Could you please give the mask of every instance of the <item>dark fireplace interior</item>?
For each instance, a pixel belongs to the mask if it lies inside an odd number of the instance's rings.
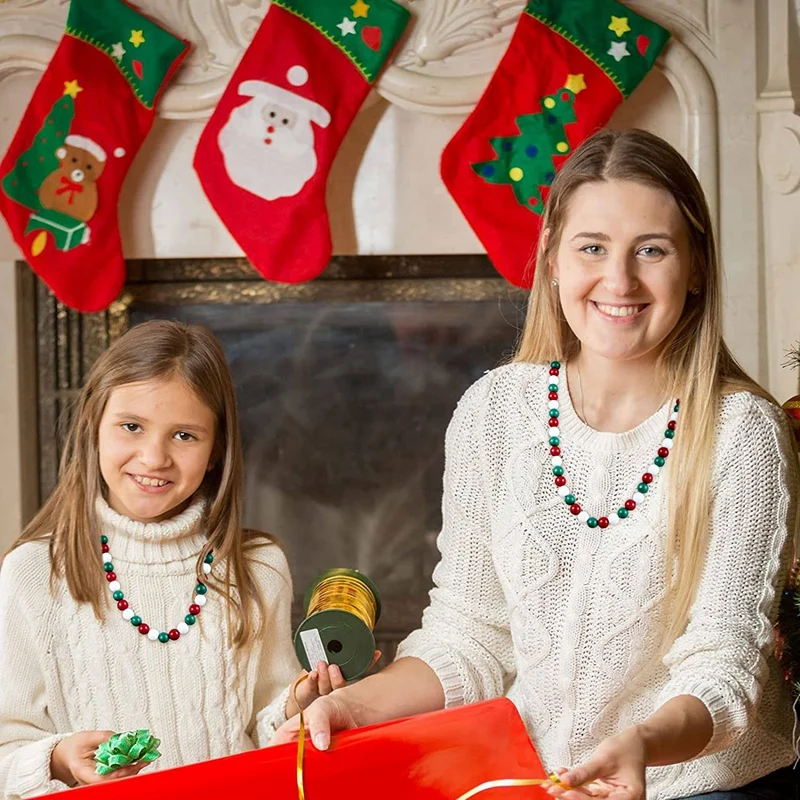
[[[475,379],[510,356],[521,324],[524,298],[496,275],[484,256],[337,257],[322,279],[298,286],[264,282],[243,260],[129,262],[126,292],[106,313],[81,316],[58,303],[41,284],[27,293],[37,328],[38,468],[40,501],[53,489],[69,408],[89,368],[101,352],[130,326],[157,317],[204,324],[218,336],[228,357],[237,391],[245,456],[246,525],[275,534],[286,548],[295,584],[294,622],[303,618],[302,594],[313,577],[328,567],[355,567],[370,576],[382,591],[385,612],[375,632],[385,660],[391,658],[398,642],[420,622],[437,556],[445,429],[459,397]]]

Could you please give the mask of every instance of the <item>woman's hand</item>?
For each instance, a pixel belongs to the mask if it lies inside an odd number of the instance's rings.
[[[646,800],[645,786],[646,744],[636,726],[626,729],[619,734],[602,741],[588,761],[578,767],[568,770],[559,770],[558,775],[564,785],[552,784],[547,788],[548,793],[563,800],[584,800],[588,798],[607,798],[611,800]]]
[[[98,775],[96,771],[95,752],[100,745],[114,735],[114,731],[85,731],[70,735],[58,742],[51,755],[51,776],[71,787],[77,784],[90,784],[128,777],[136,774],[146,766],[147,762],[122,767],[106,775]]]

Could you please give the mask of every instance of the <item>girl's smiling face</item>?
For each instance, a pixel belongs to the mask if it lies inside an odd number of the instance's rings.
[[[154,380],[120,386],[112,391],[101,418],[98,437],[100,470],[108,489],[108,503],[112,509],[136,521],[145,522],[159,521],[180,512],[188,504],[210,468],[215,439],[215,420],[213,412],[178,378],[167,380]]]
[[[586,350],[609,360],[630,360],[658,354],[661,346],[680,318],[691,286],[692,271],[688,235],[683,217],[672,195],[665,190],[630,181],[612,180],[586,183],[576,190],[571,200],[559,243],[550,265],[554,277],[558,279],[561,305],[568,324]]]

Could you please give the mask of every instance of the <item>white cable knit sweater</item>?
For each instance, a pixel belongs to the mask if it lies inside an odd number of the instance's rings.
[[[283,721],[288,686],[301,670],[292,650],[290,622],[291,584],[285,556],[278,546],[268,543],[253,552],[255,574],[269,614],[260,646],[251,652],[237,652],[226,646],[224,601],[209,589],[208,600],[194,627],[178,641],[162,644],[138,633],[111,602],[102,624],[95,619],[90,605],[74,603],[63,580],[57,583],[54,598],[49,591],[49,560],[47,543],[27,543],[8,555],[0,572],[0,798],[15,800],[63,790],[67,786],[50,778],[50,753],[63,736],[83,730],[126,730],[146,728],[162,740],[162,757],[147,769],[162,769],[237,753],[268,744],[275,727]],[[206,540],[200,525],[204,507],[200,500],[169,521],[147,524],[135,522],[114,512],[101,499],[96,506],[101,530],[107,535],[116,573],[130,605],[147,623],[168,631],[184,618],[193,595],[197,556]]]
[[[712,532],[706,567],[688,628],[661,661],[658,650],[665,622],[657,607],[665,588],[666,494],[669,460],[638,509],[615,527],[591,529],[571,515],[554,487],[547,438],[547,367],[513,363],[489,373],[468,390],[457,409],[447,435],[441,557],[422,627],[405,640],[397,655],[421,658],[439,675],[449,707],[507,694],[517,706],[546,769],[581,764],[603,738],[647,717],[670,698],[688,693],[702,699],[714,719],[714,735],[704,754],[691,762],[648,770],[648,800],[668,800],[739,786],[793,762],[790,698],[773,654],[773,623],[797,522],[798,475],[783,411],[746,392],[728,396],[722,402],[712,480]],[[563,382],[559,398],[563,463],[571,490],[590,514],[599,517],[616,510],[633,491],[660,444],[671,410],[669,404],[631,431],[621,434],[597,432],[579,420]]]

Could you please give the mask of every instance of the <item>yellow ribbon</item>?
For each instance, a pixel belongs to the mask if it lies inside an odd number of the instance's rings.
[[[376,601],[372,593],[364,582],[353,576],[337,574],[323,579],[316,585],[309,601],[306,617],[310,617],[318,611],[335,609],[345,611],[356,616],[372,631],[375,626],[377,611]]]
[[[467,800],[481,793],[497,788],[540,786],[549,782],[556,784],[561,784],[559,777],[551,773],[547,779],[501,779],[483,783],[471,789],[459,796],[456,800]],[[299,709],[299,720],[298,741],[296,765],[296,775],[299,800],[305,800],[304,779],[305,720],[303,710],[297,698],[296,689],[302,681],[306,679],[307,675],[303,675],[296,680],[292,687],[293,698]]]

